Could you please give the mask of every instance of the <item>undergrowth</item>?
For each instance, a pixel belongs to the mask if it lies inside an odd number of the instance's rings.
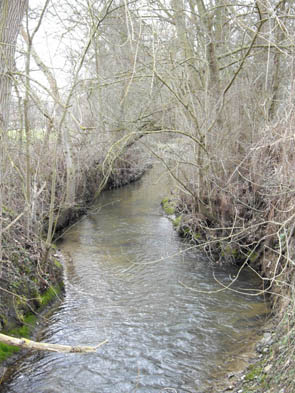
[[[276,123],[267,125],[249,145],[243,154],[220,158],[220,166],[215,156],[214,171],[208,170],[202,184],[192,183],[176,195],[175,213],[177,217],[177,231],[190,241],[201,246],[213,262],[237,264],[241,266],[249,266],[260,276],[262,285],[257,294],[267,296],[271,299],[273,316],[277,320],[274,328],[275,344],[270,354],[266,355],[267,373],[264,365],[255,364],[244,382],[253,386],[242,392],[294,393],[295,389],[294,377],[295,373],[295,315],[294,311],[295,287],[295,181],[293,174],[295,165],[294,142],[293,132],[295,121],[292,115]],[[214,164],[208,164],[208,168],[212,168]]]

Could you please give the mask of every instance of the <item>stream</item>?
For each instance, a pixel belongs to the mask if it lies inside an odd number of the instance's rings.
[[[243,270],[233,287],[236,291],[222,290],[218,280],[227,286],[238,271],[235,267],[213,266],[202,252],[183,242],[177,235],[170,220],[164,215],[160,205],[161,200],[169,194],[169,179],[156,167],[136,183],[123,188],[104,192],[88,215],[66,233],[62,242],[58,245],[65,258],[65,298],[48,319],[47,326],[43,329],[41,339],[48,342],[72,345],[95,345],[107,339],[109,341],[92,354],[31,353],[18,365],[10,381],[2,387],[4,393],[164,393],[205,392],[224,375],[241,369],[251,354],[268,310],[263,298],[243,294],[238,292],[259,286],[258,278],[249,270]]]

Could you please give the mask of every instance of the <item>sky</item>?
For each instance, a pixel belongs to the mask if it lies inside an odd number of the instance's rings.
[[[57,24],[52,22],[52,18],[47,11],[44,17],[41,25],[33,40],[33,46],[38,55],[41,59],[51,70],[51,71],[55,76],[60,88],[64,87],[67,83],[67,63],[65,45],[70,46],[72,42],[69,40],[61,39],[62,33]],[[47,85],[47,81],[42,72],[39,71],[33,60],[33,68],[32,77],[38,79],[39,82]],[[32,10],[42,7],[45,3],[45,0],[29,0],[29,5]],[[30,30],[34,29],[37,23],[37,19],[36,21],[30,21],[29,24]],[[23,27],[27,23],[23,20]]]

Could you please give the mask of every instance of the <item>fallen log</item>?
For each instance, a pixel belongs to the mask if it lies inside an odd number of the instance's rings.
[[[62,353],[91,353],[96,352],[98,348],[107,342],[108,340],[102,342],[95,346],[74,346],[55,344],[41,342],[37,342],[24,338],[17,338],[10,336],[5,335],[0,333],[0,342],[21,348],[34,350],[45,351],[57,352]]]

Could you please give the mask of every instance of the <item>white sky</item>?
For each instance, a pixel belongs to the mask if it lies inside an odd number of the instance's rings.
[[[57,36],[62,37],[62,32],[58,33],[58,26],[52,23],[52,17],[45,14],[41,25],[33,41],[33,46],[40,58],[51,70],[55,76],[60,88],[64,87],[66,85],[67,73],[67,63],[65,45],[70,46],[72,41],[68,40],[63,40]],[[34,68],[34,61],[32,61],[34,72],[32,73],[32,77],[38,79],[38,82],[47,84],[46,79],[41,71],[34,71],[38,69],[37,65]],[[31,9],[38,7],[40,8],[45,4],[45,0],[29,0],[29,5]],[[30,28],[34,29],[36,25],[37,21],[30,21]],[[48,7],[52,7],[50,2]],[[25,18],[23,24],[25,27]]]

